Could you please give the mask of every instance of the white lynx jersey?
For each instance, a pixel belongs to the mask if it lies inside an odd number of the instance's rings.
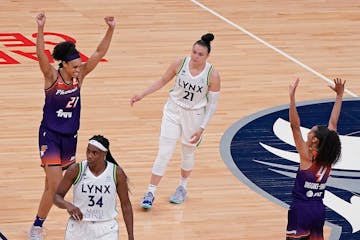
[[[189,67],[190,57],[185,57],[181,64],[181,66],[176,76],[175,84],[173,88],[170,92],[170,99],[176,104],[184,108],[193,110],[202,108],[207,105],[207,96],[210,77],[213,66],[207,62],[202,72],[196,76],[191,75]]]
[[[98,176],[94,176],[87,165],[87,160],[86,160],[79,163],[79,173],[74,183],[73,192],[73,202],[75,206],[79,207],[83,215],[83,221],[105,221],[113,219],[119,214],[116,208],[117,195],[116,186],[116,167],[113,163],[107,162],[107,166],[103,173]]]

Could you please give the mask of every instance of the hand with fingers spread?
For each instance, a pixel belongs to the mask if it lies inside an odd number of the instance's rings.
[[[329,85],[329,86],[332,90],[336,92],[337,96],[343,97],[342,96],[344,92],[346,80],[344,80],[343,82],[341,78],[336,78],[332,81],[334,81],[334,85]]]

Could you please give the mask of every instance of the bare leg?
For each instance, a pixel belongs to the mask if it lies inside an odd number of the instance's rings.
[[[53,202],[56,190],[62,178],[62,170],[60,166],[56,166],[48,167],[50,166],[45,166],[45,171],[46,175],[45,182],[45,187],[38,209],[37,215],[41,218],[46,218],[53,204]]]
[[[185,178],[189,178],[192,171],[192,170],[187,171],[183,169],[181,169],[181,177]]]

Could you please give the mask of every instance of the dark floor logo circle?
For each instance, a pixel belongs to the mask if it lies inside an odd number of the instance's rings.
[[[238,179],[263,196],[287,209],[291,201],[291,193],[299,163],[299,157],[296,151],[288,118],[288,104],[253,114],[233,124],[224,134],[220,143],[220,150],[222,158],[229,169]],[[326,224],[332,228],[330,240],[349,240],[360,239],[360,105],[360,98],[344,99],[338,126],[338,130],[342,144],[342,153],[340,161],[335,165],[328,180],[324,200],[326,207]],[[297,103],[297,109],[301,119],[301,131],[304,137],[313,125],[327,125],[333,104],[333,100]]]

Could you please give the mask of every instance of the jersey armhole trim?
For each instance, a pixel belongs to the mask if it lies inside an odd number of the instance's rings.
[[[53,88],[56,84],[58,80],[59,76],[61,76],[59,71],[58,70],[58,74],[55,80],[56,81],[53,81],[49,87],[43,90],[46,92],[47,92]]]
[[[82,162],[80,162],[78,163],[79,167],[79,171],[75,180],[73,184],[73,185],[77,184],[80,179],[80,178],[82,174],[82,168],[83,170]]]
[[[117,171],[117,167],[114,163],[113,172],[113,177],[115,185],[117,185],[117,173],[116,175]]]
[[[185,62],[187,58],[188,57],[184,57],[181,63],[179,70],[178,70],[176,75],[178,75],[185,64]]]
[[[207,86],[211,85],[210,84],[210,81],[211,75],[213,68],[213,66],[211,65],[208,72],[207,77]]]

